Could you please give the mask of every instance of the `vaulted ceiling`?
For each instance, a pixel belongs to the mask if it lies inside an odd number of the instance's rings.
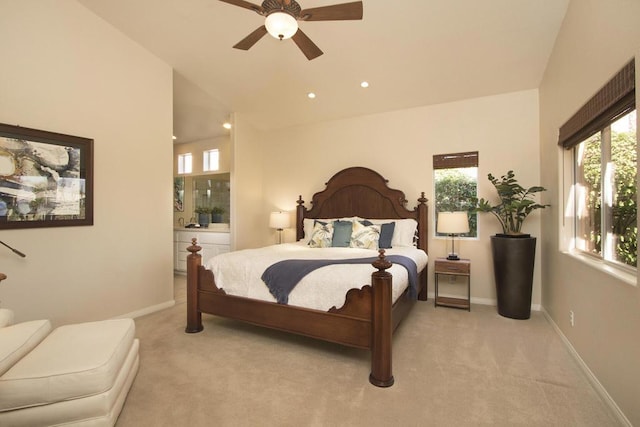
[[[292,40],[280,41],[266,35],[248,51],[232,49],[235,44],[264,23],[264,18],[252,11],[215,0],[78,0],[85,6],[174,68],[174,129],[179,141],[186,142],[224,134],[220,124],[236,111],[258,129],[267,130],[515,91],[538,88],[569,0],[364,0],[362,21],[300,22],[300,27],[325,54],[309,62]],[[348,2],[353,0],[298,0],[303,9]],[[367,89],[360,88],[361,80],[371,83]],[[313,101],[307,97],[308,91],[318,94]]]

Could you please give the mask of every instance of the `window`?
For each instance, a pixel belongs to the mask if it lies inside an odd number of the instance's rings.
[[[203,152],[203,171],[215,171],[219,170],[219,149],[208,150]]]
[[[571,118],[560,130],[560,144],[572,158],[572,186],[569,215],[573,225],[570,249],[599,258],[608,264],[635,268],[637,264],[637,139],[636,135],[637,117],[635,106],[635,78],[634,61],[628,64]]]
[[[477,197],[478,152],[466,152],[462,153],[445,154],[433,156],[435,196],[435,208],[434,219],[436,226],[432,229],[437,230],[437,212],[458,211],[468,211],[472,206],[473,199]],[[477,213],[469,214],[469,232],[465,237],[477,237]],[[436,232],[436,236],[444,236],[446,235]]]
[[[575,185],[574,197],[575,215],[575,249],[600,257],[606,260],[621,263],[635,267],[637,262],[637,210],[636,181],[637,171],[636,148],[637,144],[635,130],[636,112],[635,109],[577,145],[573,149]]]
[[[190,153],[184,153],[186,154],[182,154],[178,155],[178,174],[183,174],[192,173],[192,154]]]

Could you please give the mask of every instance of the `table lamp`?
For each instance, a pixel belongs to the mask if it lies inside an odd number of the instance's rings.
[[[447,260],[458,260],[460,259],[455,252],[454,241],[455,236],[469,232],[469,226],[467,212],[462,211],[462,212],[438,212],[437,228],[437,232],[451,236],[452,242],[452,248],[451,253],[447,256]]]
[[[278,244],[282,244],[282,233],[283,229],[290,227],[290,214],[287,212],[278,211],[280,212],[273,212],[270,214],[269,227],[274,228],[278,231]]]

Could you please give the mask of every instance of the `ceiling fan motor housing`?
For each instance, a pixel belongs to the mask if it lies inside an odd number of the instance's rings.
[[[299,18],[302,10],[299,4],[294,0],[287,1],[273,0],[264,0],[262,4],[262,8],[264,11],[264,15],[268,16],[270,14],[274,12],[285,12],[297,19]]]

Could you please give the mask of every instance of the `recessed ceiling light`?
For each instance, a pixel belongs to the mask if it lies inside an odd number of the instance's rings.
[[[308,98],[312,99],[316,98],[316,94],[312,92],[310,92],[307,94]]]
[[[367,88],[369,87],[369,83],[366,81],[362,81],[360,84],[361,87],[363,88]]]
[[[173,140],[176,140],[177,138],[174,134],[172,137]]]
[[[227,122],[226,121],[223,125],[224,128],[227,129],[231,129],[232,126],[231,123]]]

